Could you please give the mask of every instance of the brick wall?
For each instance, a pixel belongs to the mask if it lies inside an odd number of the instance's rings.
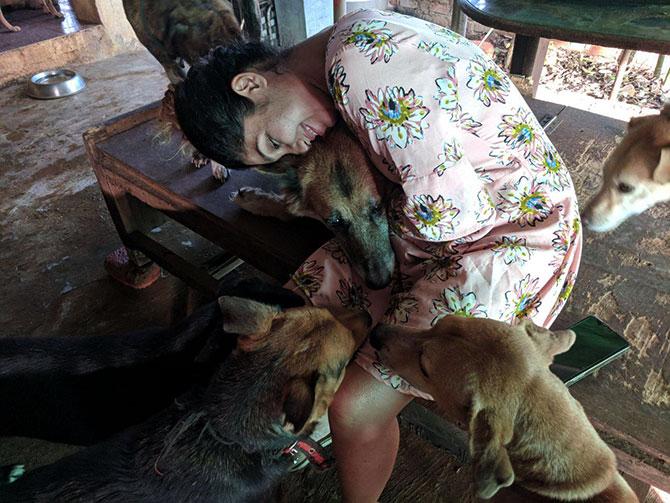
[[[389,0],[389,7],[401,13],[410,15],[419,18],[427,20],[446,27],[450,26],[451,20],[452,4],[453,0]]]

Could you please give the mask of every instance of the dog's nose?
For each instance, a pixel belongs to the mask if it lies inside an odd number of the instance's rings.
[[[383,346],[382,330],[378,329],[379,325],[377,328],[373,329],[369,337],[369,341],[372,347],[376,350],[381,350]]]
[[[369,341],[372,347],[376,350],[380,350],[382,346],[382,344],[380,338],[376,333],[377,332],[373,332],[369,337]]]

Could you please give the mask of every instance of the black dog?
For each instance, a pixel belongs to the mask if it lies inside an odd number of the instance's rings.
[[[44,347],[32,355],[32,360],[48,370],[44,375],[60,373],[71,376],[99,371],[138,367],[168,361],[175,355],[192,377],[192,388],[176,403],[146,420],[104,441],[48,466],[36,469],[0,490],[0,501],[147,501],[263,501],[270,497],[274,485],[291,464],[279,453],[302,434],[308,433],[326,409],[341,381],[345,367],[355,348],[353,333],[336,321],[327,310],[308,307],[294,307],[282,310],[275,306],[237,297],[220,297],[218,306],[208,306],[167,343],[154,333],[145,334],[139,343],[121,337],[117,353],[101,360],[100,349],[110,342],[99,337],[71,345],[81,353],[67,357],[70,352],[62,340],[52,345],[63,350],[53,355],[44,354]],[[12,354],[6,347],[0,354],[0,363],[14,362],[2,373],[14,379],[30,370],[31,355]],[[230,333],[238,334],[236,348],[227,358],[221,356],[225,345],[219,339],[231,339]],[[364,336],[368,323],[362,319],[352,319],[352,326],[359,326],[358,337]],[[211,329],[218,318],[223,329]]]
[[[231,352],[236,341],[232,335],[224,336],[221,309],[215,301],[202,307],[177,325],[169,328],[156,328],[116,336],[0,338],[0,431],[0,436],[21,436],[76,445],[91,445],[144,420],[172,404],[174,399],[199,383],[207,382],[217,364]],[[284,308],[298,307],[304,304],[303,298],[288,290],[257,281],[243,281],[222,291],[220,295],[241,297]]]

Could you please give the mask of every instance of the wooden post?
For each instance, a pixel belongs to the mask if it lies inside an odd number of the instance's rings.
[[[609,99],[611,101],[615,101],[619,92],[628,63],[629,62],[634,51],[629,49],[626,49],[621,52],[618,62],[618,67],[616,75],[615,80]]]

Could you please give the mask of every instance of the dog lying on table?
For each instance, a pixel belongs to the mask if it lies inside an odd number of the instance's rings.
[[[268,193],[256,188],[245,187],[232,194],[232,200],[246,210],[254,214],[288,220],[298,217],[306,217],[319,220],[331,230],[343,251],[370,288],[383,288],[389,284],[395,267],[395,257],[390,241],[389,224],[382,195],[388,184],[371,164],[360,143],[351,134],[343,123],[338,123],[325,138],[318,139],[306,154],[299,156],[286,155],[268,168],[269,176],[278,176],[284,191],[280,194]]]
[[[308,434],[326,410],[343,377],[346,365],[367,331],[368,316],[355,314],[344,319],[353,331],[343,325],[326,309],[300,306],[282,309],[275,305],[233,296],[223,296],[218,299],[222,332],[209,337],[204,329],[210,320],[202,319],[198,328],[167,341],[151,336],[144,340],[121,339],[121,344],[107,345],[110,337],[74,338],[65,348],[63,340],[45,338],[32,352],[12,351],[12,347],[2,344],[0,378],[18,377],[22,374],[41,371],[44,379],[60,373],[77,374],[151,361],[152,354],[182,353],[187,345],[199,338],[196,361],[214,362],[212,374],[166,409],[106,440],[47,466],[36,469],[0,490],[0,500],[10,502],[33,501],[145,501],[149,502],[216,501],[265,501],[271,497],[277,480],[290,469],[291,462],[280,453],[302,434]],[[235,348],[227,358],[221,355],[221,336],[232,338],[237,334]],[[44,351],[50,344],[57,349],[55,357]],[[25,349],[26,341],[17,340],[13,347]],[[118,352],[102,354],[100,348],[113,348]],[[296,296],[289,303],[299,303]]]
[[[420,333],[407,331],[395,326],[378,326],[373,333],[371,343],[379,350],[382,360],[419,389],[431,394],[448,419],[468,427],[470,438],[470,449],[474,464],[475,482],[478,496],[487,499],[514,482],[535,493],[565,501],[582,500],[603,503],[633,503],[639,500],[617,471],[615,455],[598,435],[578,402],[574,400],[563,383],[548,369],[555,355],[567,351],[574,343],[575,335],[571,330],[551,331],[525,321],[515,326],[489,319],[446,316],[429,330]]]
[[[591,230],[602,232],[614,229],[631,216],[641,213],[659,203],[670,201],[670,104],[666,104],[658,115],[653,115],[631,118],[625,136],[607,158],[603,167],[603,181],[601,189],[591,200],[583,213],[583,220]]]

